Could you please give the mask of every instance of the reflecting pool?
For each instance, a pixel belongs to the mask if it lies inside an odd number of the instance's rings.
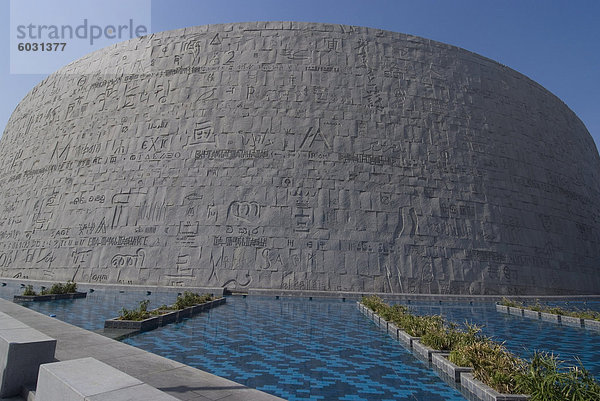
[[[445,382],[430,368],[381,331],[358,311],[354,300],[259,297],[229,296],[226,304],[186,320],[128,338],[124,342],[289,400],[465,400],[464,396]],[[549,351],[574,364],[577,356],[596,377],[600,377],[600,334],[589,330],[563,326],[497,313],[493,303],[413,302],[409,305],[418,314],[443,314],[449,321],[462,322],[467,320],[483,327],[484,333],[505,342],[510,350],[522,356],[529,357],[534,349]],[[150,307],[174,303],[177,292],[147,292],[134,290],[98,289],[84,299],[25,304],[30,308],[89,330],[101,330],[105,319],[117,316],[121,307],[134,308],[141,300],[150,299]],[[5,287],[0,287],[0,297],[12,299],[12,295],[23,292],[17,284],[10,283]],[[584,306],[598,310],[599,302],[589,302]],[[87,291],[89,287],[79,286]]]

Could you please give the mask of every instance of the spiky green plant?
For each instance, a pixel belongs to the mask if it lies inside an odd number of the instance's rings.
[[[501,301],[498,303],[501,305],[510,307],[521,308],[523,307],[523,304],[517,301],[508,299],[508,298],[503,297]]]
[[[187,291],[185,291],[182,295],[178,295],[177,299],[173,306],[176,309],[183,309],[192,306],[205,303],[211,301],[213,298],[211,294],[205,294],[201,295]]]
[[[123,307],[119,312],[118,320],[128,320],[139,321],[147,319],[151,317],[151,313],[147,310],[150,300],[145,300],[141,301],[136,309],[128,309]]]
[[[27,296],[36,296],[37,294],[33,289],[33,285],[27,285],[24,289],[24,291],[22,295]]]
[[[600,400],[600,385],[580,363],[575,367],[563,367],[565,361],[560,361],[555,355],[544,352],[535,352],[530,362],[522,367],[520,371],[516,376],[517,390],[523,393],[531,395],[531,401],[583,401]]]

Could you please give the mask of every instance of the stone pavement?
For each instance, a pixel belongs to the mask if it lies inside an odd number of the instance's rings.
[[[181,400],[202,401],[282,401],[282,399],[174,361],[80,328],[44,315],[6,300],[0,298],[0,310],[33,328],[57,340],[56,352],[55,356],[58,361],[62,361],[87,357],[93,357]],[[6,399],[0,399],[0,401],[22,401],[21,397]]]

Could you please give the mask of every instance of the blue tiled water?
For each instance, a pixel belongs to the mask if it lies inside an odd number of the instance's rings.
[[[190,319],[129,338],[127,343],[290,400],[464,400],[463,396],[440,379],[433,371],[381,331],[358,311],[353,301],[288,298],[236,297],[229,297],[226,304]],[[529,356],[533,349],[548,350],[573,363],[576,355],[596,377],[600,377],[600,334],[592,331],[499,314],[492,303],[414,303],[410,305],[417,313],[442,314],[449,320],[459,322],[466,320],[484,326],[484,333],[506,342],[507,347],[519,355]],[[102,329],[105,319],[116,316],[120,307],[134,308],[142,299],[151,299],[151,307],[174,302],[177,293],[155,292],[149,294],[128,290],[124,293],[117,290],[98,290],[89,294],[87,299],[33,303],[28,306],[46,315],[55,314],[57,318],[90,330]],[[23,291],[17,286],[0,287],[0,297],[12,299],[12,295]],[[600,302],[588,302],[587,308],[600,310]]]
[[[153,292],[149,295],[144,291],[97,290],[87,294],[87,298],[70,300],[61,300],[45,302],[28,302],[23,305],[46,315],[52,315],[61,320],[85,329],[94,331],[104,328],[104,320],[118,316],[119,312],[122,307],[130,309],[137,308],[139,301],[146,299],[151,301],[149,308],[157,307],[163,304],[173,304],[178,296],[176,292]],[[0,287],[0,297],[11,300],[15,294],[22,294],[23,290],[20,286],[9,282],[6,287]],[[78,290],[87,292],[89,287],[79,286]],[[39,291],[37,285],[34,290]]]
[[[443,382],[428,368],[362,316],[358,311],[354,302],[284,298],[279,300],[253,297],[229,297],[226,305],[218,307],[211,314],[187,320],[159,332],[146,332],[124,341],[128,343],[261,390],[292,400],[465,400],[462,396]]]

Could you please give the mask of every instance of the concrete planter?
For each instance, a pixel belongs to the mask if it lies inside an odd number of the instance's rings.
[[[415,337],[410,335],[398,327],[394,324],[386,321],[370,309],[365,306],[361,303],[357,301],[357,307],[363,314],[369,318],[379,327],[386,330],[388,334],[392,336],[392,337],[405,343],[410,347],[412,347],[412,342],[419,339],[419,337]]]
[[[465,373],[471,373],[474,369],[470,367],[462,367],[455,364],[448,360],[448,353],[433,353],[432,356],[432,364],[447,375],[452,378],[456,382],[461,382],[461,375]]]
[[[13,298],[13,302],[34,302],[49,301],[67,299],[71,299],[86,298],[87,294],[86,292],[74,292],[76,293],[58,294],[36,295],[35,296],[15,295]]]
[[[544,312],[540,312],[540,314],[541,320],[558,324],[560,321],[560,316],[556,314],[553,314]]]
[[[531,319],[540,319],[547,322],[564,325],[564,326],[583,327],[591,330],[600,331],[600,321],[587,319],[583,319],[576,317],[561,315],[535,311],[528,309],[518,309],[522,312],[522,316]],[[505,313],[504,306],[496,304],[496,309],[498,312]],[[512,311],[518,308],[508,307],[509,314],[519,314]]]
[[[584,319],[584,327],[587,329],[595,330],[596,331],[600,331],[600,321],[588,319]]]
[[[560,320],[561,320],[561,324],[566,326],[581,327],[583,326],[583,319],[576,317],[561,315]]]
[[[504,305],[496,304],[496,309],[497,311],[502,313],[509,314],[509,307]]]
[[[413,342],[412,340],[412,348],[415,353],[421,356],[425,359],[431,362],[432,360],[432,355],[434,354],[445,353],[448,351],[435,350],[423,344],[418,340],[414,340]]]
[[[421,343],[418,337],[412,337],[392,323],[386,321],[357,301],[357,306],[360,311],[371,319],[382,328],[385,326],[386,332],[399,340],[402,339],[405,343],[410,344],[415,354],[419,355],[432,364],[462,386],[476,397],[483,401],[524,401],[529,400],[530,396],[519,394],[503,394],[496,391],[473,377],[472,373],[473,369],[468,367],[460,367],[451,362],[446,357],[450,354],[446,351],[435,350]],[[393,335],[395,329],[397,335]]]
[[[385,329],[383,323],[379,327],[386,330],[388,334],[392,336],[395,339],[401,341],[405,343],[412,348],[412,342],[419,339],[419,337],[415,337],[410,335],[398,327],[393,323],[389,322],[385,322],[387,323]],[[383,318],[381,321],[384,322]]]
[[[398,339],[398,330],[400,330],[394,323],[388,322],[387,329],[387,333],[391,336],[396,339]]]
[[[500,393],[476,379],[475,379],[471,373],[463,373],[461,376],[461,385],[470,392],[481,400],[484,401],[524,401],[529,400],[530,396],[519,394],[506,394]]]
[[[524,309],[523,312],[523,316],[528,318],[535,319],[540,319],[540,312],[527,309]]]
[[[521,308],[515,307],[508,307],[509,313],[511,315],[519,316],[523,316],[524,312],[525,311]]]
[[[398,340],[399,340],[405,343],[412,348],[413,346],[413,342],[414,342],[420,339],[420,337],[411,336],[411,335],[404,331],[399,329],[398,334]]]
[[[227,298],[221,298],[202,304],[193,306],[180,310],[171,312],[161,315],[152,317],[141,321],[123,320],[119,320],[116,318],[106,320],[104,326],[105,329],[121,329],[134,330],[140,332],[148,331],[183,319],[225,303]]]

